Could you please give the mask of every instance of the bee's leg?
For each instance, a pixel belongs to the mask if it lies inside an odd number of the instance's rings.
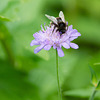
[[[54,26],[54,28],[52,32],[54,32],[54,31],[57,26]]]
[[[60,30],[58,29],[57,29],[56,32]]]
[[[58,25],[52,22],[51,25],[54,25],[54,28],[52,32],[54,32],[55,28],[59,26]]]
[[[51,27],[53,24],[54,23],[50,22],[50,29]]]

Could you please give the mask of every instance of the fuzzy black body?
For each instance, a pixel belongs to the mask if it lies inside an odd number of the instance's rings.
[[[57,30],[55,31],[59,31],[61,36],[63,34],[67,31],[66,28],[67,26],[68,28],[68,25],[62,21],[63,20],[59,17],[55,18],[57,19],[57,23],[56,25],[53,21],[52,24],[55,25],[54,28],[54,30],[57,26]]]
[[[62,33],[62,34],[66,32],[66,24],[63,22],[62,22],[58,24],[58,31]]]

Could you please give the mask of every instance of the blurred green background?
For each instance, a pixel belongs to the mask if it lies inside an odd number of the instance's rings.
[[[61,58],[59,58],[60,80],[62,91],[63,100],[88,100],[93,91],[93,87],[91,84],[91,76],[90,71],[88,65],[91,65],[97,74],[99,80],[100,78],[100,0],[0,0],[0,100],[58,100],[57,89],[56,73],[55,54],[55,50],[52,49],[48,51],[43,50],[35,55],[33,51],[36,46],[30,47],[30,43],[33,39],[33,34],[41,29],[39,25],[46,23],[47,26],[49,24],[49,20],[44,16],[45,14],[52,15],[58,17],[59,11],[63,11],[65,16],[66,21],[68,21],[69,25],[73,24],[73,28],[76,28],[80,32],[82,36],[73,41],[78,44],[80,48],[78,50],[68,49],[70,50],[63,49],[65,56]],[[97,92],[96,97],[95,95],[95,100],[100,100],[100,92]]]

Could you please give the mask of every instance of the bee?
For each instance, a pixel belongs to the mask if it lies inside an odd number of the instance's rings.
[[[60,35],[64,34],[68,29],[68,25],[65,21],[64,15],[62,11],[60,11],[59,15],[60,16],[55,18],[54,16],[50,16],[46,14],[44,15],[53,22],[51,22],[51,25],[55,25],[54,26],[53,32],[55,29],[56,27],[57,29],[56,28],[56,32],[59,31]]]

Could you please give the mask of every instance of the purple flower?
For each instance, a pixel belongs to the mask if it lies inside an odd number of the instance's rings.
[[[62,50],[62,46],[67,49],[71,48],[70,47],[74,49],[78,49],[79,48],[77,44],[70,42],[72,41],[77,38],[79,38],[77,37],[82,35],[77,31],[78,30],[72,28],[73,26],[71,25],[67,27],[66,28],[67,31],[63,34],[61,36],[59,31],[55,31],[58,29],[55,28],[54,30],[54,25],[51,25],[51,27],[49,26],[45,26],[45,27],[44,29],[41,25],[41,29],[40,31],[35,33],[34,35],[33,33],[33,37],[36,39],[32,40],[32,41],[30,45],[32,46],[37,45],[41,45],[35,49],[34,52],[34,53],[38,53],[39,51],[43,49],[46,50],[50,50],[51,46],[52,47],[55,49],[57,49],[58,53],[59,56],[62,57],[64,56],[64,52]],[[68,31],[67,29],[68,27]]]
[[[49,26],[45,26],[45,30],[41,25],[42,30],[34,34],[33,33],[33,37],[36,39],[32,40],[32,41],[30,45],[32,46],[37,45],[41,45],[35,49],[34,52],[34,53],[38,53],[39,51],[43,49],[46,50],[50,50],[51,46],[52,47],[55,49],[57,49],[58,53],[59,56],[62,57],[64,56],[64,54],[62,50],[62,46],[67,49],[71,48],[70,47],[74,49],[78,49],[78,45],[74,43],[70,42],[72,41],[77,38],[79,38],[77,37],[82,35],[77,31],[78,30],[72,28],[72,25],[71,25],[67,28],[69,29],[65,32],[67,33],[65,33],[60,36],[59,32],[57,31],[56,33],[56,28],[53,32],[54,26],[48,27]]]

